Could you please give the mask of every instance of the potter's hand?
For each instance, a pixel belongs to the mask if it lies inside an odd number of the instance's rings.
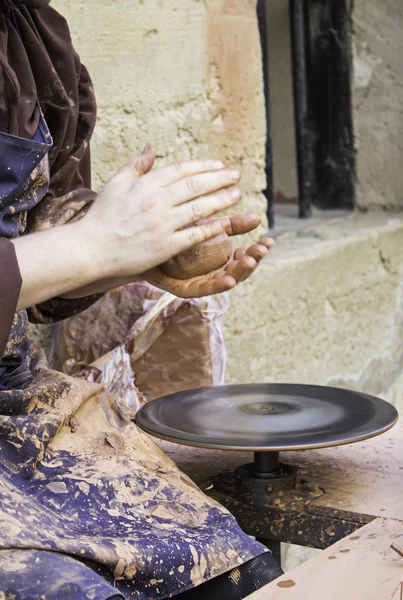
[[[248,278],[256,269],[260,261],[274,244],[273,239],[266,238],[248,248],[238,248],[225,266],[207,274],[185,280],[173,278],[168,275],[159,267],[143,274],[143,278],[151,284],[179,297],[188,298],[195,298],[224,292],[229,290]],[[226,234],[230,236],[243,234],[256,228],[260,223],[260,219],[255,215],[238,215],[231,217],[224,217],[216,220],[220,220]]]
[[[220,161],[193,161],[175,164],[151,171],[156,157],[155,149],[148,145],[141,157],[131,162],[110,181],[99,195],[86,215],[79,221],[22,237],[13,241],[23,282],[17,306],[18,311],[55,297],[80,298],[89,290],[116,287],[123,281],[135,280],[143,273],[163,263],[172,257],[223,232],[220,220],[200,225],[191,225],[232,206],[240,200],[240,192],[234,187],[240,180],[240,172],[226,169]]]
[[[225,231],[220,235],[207,241],[197,245],[171,258],[170,260],[158,266],[168,275],[176,279],[187,280],[221,269],[229,261],[233,254],[233,249],[230,236],[243,234],[251,231],[259,225],[261,221],[257,215],[251,215],[247,214],[224,218],[219,219],[223,227],[227,229],[228,233]],[[212,219],[205,219],[203,223],[212,222]]]
[[[101,269],[107,275],[117,277],[133,277],[161,264],[170,258],[196,245],[222,233],[223,228],[220,220],[210,220],[201,224],[197,223],[238,203],[241,196],[239,189],[233,187],[240,181],[240,171],[225,169],[220,161],[194,161],[174,164],[150,171],[156,157],[155,149],[148,146],[139,160],[131,162],[106,185],[87,214],[77,225],[83,236],[87,235],[99,253],[98,259]]]

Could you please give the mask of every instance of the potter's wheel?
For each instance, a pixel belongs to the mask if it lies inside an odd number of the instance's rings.
[[[361,441],[385,432],[397,422],[398,414],[395,408],[383,400],[359,393],[336,388],[287,384],[256,384],[250,385],[222,386],[181,392],[155,400],[146,405],[138,412],[136,423],[145,431],[159,438],[186,445],[225,450],[239,450],[257,452],[277,452],[287,450],[300,450],[329,447]]]

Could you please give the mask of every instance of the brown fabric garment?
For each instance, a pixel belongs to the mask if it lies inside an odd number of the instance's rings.
[[[31,139],[37,130],[40,114],[35,100],[38,100],[54,142],[50,154],[50,181],[49,192],[34,213],[29,215],[28,231],[42,230],[58,224],[67,223],[88,207],[97,195],[90,189],[91,176],[89,143],[96,121],[96,103],[91,80],[73,47],[66,20],[50,7],[39,9],[26,8],[37,2],[20,2],[20,7],[15,13],[21,39],[12,24],[7,1],[0,0],[0,131],[14,135]]]
[[[14,3],[18,5],[21,4],[31,8],[38,8],[43,7],[49,5],[51,0],[14,0]]]
[[[26,230],[32,232],[47,229],[82,217],[97,195],[90,188],[91,177],[89,143],[96,120],[96,103],[91,81],[77,54],[73,48],[68,27],[64,18],[43,2],[36,0],[13,2],[9,0],[0,0],[0,132],[20,137],[31,139],[37,130],[40,117],[39,103],[53,139],[54,143],[49,155],[50,180],[48,192],[41,202],[26,217]],[[99,296],[70,301],[54,299],[27,311],[32,322],[45,323],[63,319],[84,309],[95,301]],[[0,306],[15,306],[15,292],[11,291],[11,285],[0,285]],[[0,311],[0,339],[7,339],[11,325],[7,310]],[[13,269],[7,270],[8,281],[16,277],[16,263]],[[12,204],[18,204],[23,199],[14,197]],[[15,6],[14,17],[18,27],[17,32],[12,13],[12,6]],[[5,235],[0,226],[0,239]]]
[[[22,282],[14,246],[11,242],[5,239],[0,239],[0,287],[2,291],[0,294],[0,357],[3,356],[4,350],[6,346],[9,332],[11,328],[18,300]]]

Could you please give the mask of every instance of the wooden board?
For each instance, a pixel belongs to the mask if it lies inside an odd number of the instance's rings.
[[[383,435],[360,443],[321,450],[286,452],[281,455],[282,461],[299,466],[303,478],[313,483],[317,483],[325,492],[324,496],[315,501],[316,506],[327,506],[338,509],[378,517],[385,517],[403,520],[403,418],[393,429]],[[232,470],[239,465],[252,461],[252,453],[207,450],[161,442],[158,442],[183,471],[199,484],[221,471]]]
[[[403,548],[403,523],[388,519],[376,519],[357,533],[339,542],[257,592],[249,596],[250,600],[403,600],[403,557],[389,547],[394,543]]]

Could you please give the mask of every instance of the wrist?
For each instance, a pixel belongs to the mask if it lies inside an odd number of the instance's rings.
[[[101,235],[97,235],[97,231],[93,228],[89,227],[86,221],[86,216],[79,221],[66,225],[65,227],[71,228],[71,234],[73,246],[79,251],[80,263],[85,273],[85,279],[88,284],[103,280],[112,277],[113,269],[107,250],[105,240]]]

